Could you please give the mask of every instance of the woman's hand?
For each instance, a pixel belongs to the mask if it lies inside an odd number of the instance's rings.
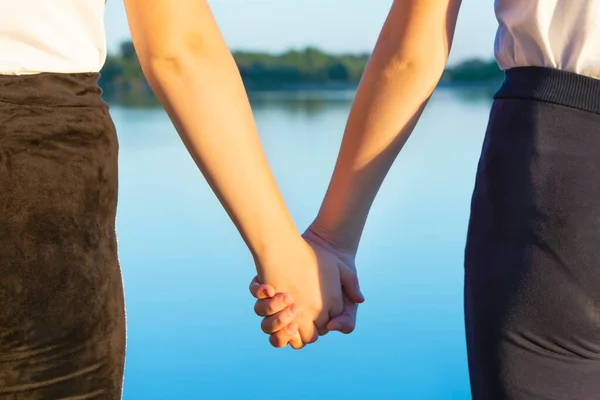
[[[315,227],[307,229],[303,237],[318,263],[293,264],[304,270],[303,274],[310,275],[316,268],[320,277],[317,283],[313,277],[312,284],[313,289],[305,289],[297,278],[292,285],[280,284],[281,288],[259,283],[259,277],[254,278],[250,286],[250,290],[253,296],[258,299],[255,305],[255,313],[263,318],[261,326],[264,332],[270,335],[270,342],[275,347],[285,347],[288,343],[295,349],[302,348],[305,343],[313,343],[317,338],[316,332],[322,335],[333,329],[344,333],[351,333],[355,326],[358,304],[363,302],[364,298],[359,288],[354,260],[355,252],[344,248],[330,239]],[[313,299],[308,312],[301,306],[309,297]],[[315,326],[311,331],[307,322],[311,315]],[[280,269],[289,274],[284,267]],[[297,295],[303,296],[298,301]],[[309,283],[309,279],[303,282]]]
[[[303,348],[305,344],[301,340],[298,330],[298,325],[295,321],[298,307],[294,304],[293,299],[288,293],[276,293],[274,288],[270,285],[262,284],[258,281],[258,277],[255,277],[250,284],[250,291],[253,296],[258,299],[255,304],[254,310],[257,315],[263,318],[261,325],[261,329],[270,336],[269,340],[272,346],[278,348],[284,347],[289,343],[292,348],[297,349]]]
[[[324,334],[328,321],[333,317],[341,313],[343,308],[343,297],[337,258],[324,248],[302,238],[298,236],[297,240],[290,241],[286,240],[265,252],[262,257],[257,259],[257,269],[260,281],[270,285],[278,292],[285,292],[293,298],[294,304],[289,312],[294,312],[294,320],[297,324],[301,340],[306,344],[315,342],[318,338],[319,333]],[[273,316],[275,320],[281,318]]]

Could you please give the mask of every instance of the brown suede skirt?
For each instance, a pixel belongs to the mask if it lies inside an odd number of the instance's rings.
[[[121,399],[125,349],[125,317],[122,278],[118,260],[115,227],[117,200],[117,167],[118,145],[115,129],[97,83],[99,74],[45,74],[23,76],[0,76],[0,400],[59,399]]]

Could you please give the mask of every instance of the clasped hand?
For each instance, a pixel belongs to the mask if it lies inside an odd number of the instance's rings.
[[[250,285],[251,294],[257,299],[254,309],[257,315],[263,318],[261,325],[262,330],[270,336],[270,343],[275,347],[285,347],[288,343],[297,350],[316,341],[320,335],[324,335],[331,331],[337,331],[347,334],[352,332],[355,327],[358,304],[365,300],[360,290],[355,265],[355,251],[345,248],[331,240],[317,229],[313,227],[307,230],[297,242],[289,245],[277,252],[257,261],[258,270],[265,272],[253,279]]]

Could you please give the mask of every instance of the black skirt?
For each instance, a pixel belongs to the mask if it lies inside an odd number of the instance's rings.
[[[507,70],[505,82],[495,97],[478,169],[472,205],[465,259],[465,303],[467,342],[472,391],[474,400],[518,399],[561,400],[600,400],[600,81],[574,74],[550,69],[529,67]]]
[[[45,74],[23,76],[0,76],[0,399],[120,399],[122,389],[125,346],[125,321],[122,279],[118,261],[115,228],[117,197],[117,165],[118,145],[114,126],[97,84],[98,74]]]

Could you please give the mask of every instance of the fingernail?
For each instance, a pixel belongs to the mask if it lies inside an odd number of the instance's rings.
[[[359,295],[362,301],[366,300],[365,299],[365,297],[361,290],[359,288]]]
[[[293,302],[293,297],[292,299],[291,295],[287,294],[284,297],[284,302],[287,304],[292,304]]]
[[[294,304],[293,303],[290,307],[290,312],[294,315],[296,315],[298,312],[299,307]]]

